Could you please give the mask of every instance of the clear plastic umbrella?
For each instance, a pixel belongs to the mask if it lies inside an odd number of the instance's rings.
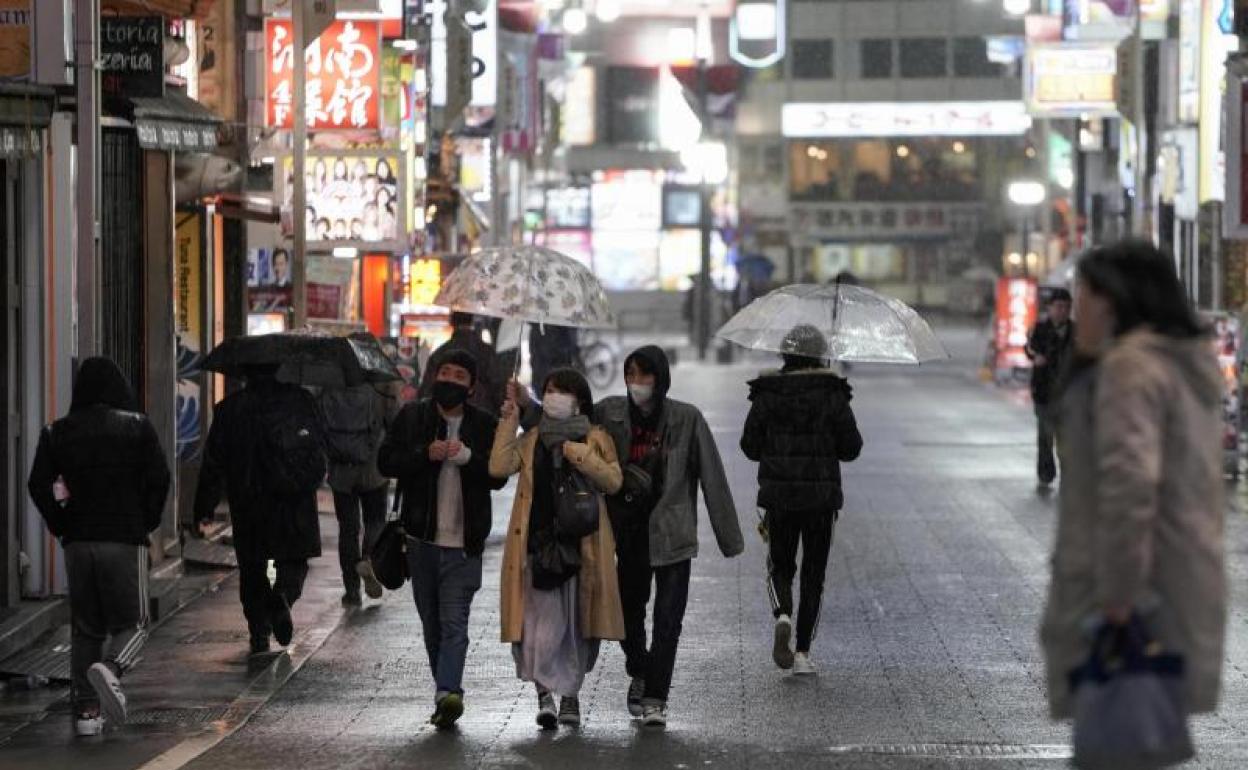
[[[842,362],[912,364],[948,358],[948,354],[928,324],[910,307],[899,300],[885,296],[861,286],[842,284],[794,284],[777,289],[753,302],[734,316],[715,335],[746,348],[781,353],[798,353],[789,332],[802,325],[813,326],[827,339],[829,359]]]

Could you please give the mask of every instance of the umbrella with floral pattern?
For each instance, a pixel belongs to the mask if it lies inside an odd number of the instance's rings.
[[[583,328],[613,328],[616,324],[604,290],[596,277],[582,264],[571,258],[547,248],[526,245],[482,250],[468,257],[447,277],[434,303],[454,311],[534,323]]]

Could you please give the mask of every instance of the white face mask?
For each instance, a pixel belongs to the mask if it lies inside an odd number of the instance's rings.
[[[543,401],[543,410],[545,415],[556,420],[568,419],[576,414],[577,408],[577,401],[574,395],[559,393],[549,393]]]
[[[631,384],[627,386],[628,392],[634,404],[640,406],[649,404],[654,394],[654,385]]]

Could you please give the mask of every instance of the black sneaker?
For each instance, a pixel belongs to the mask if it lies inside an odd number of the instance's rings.
[[[645,679],[641,677],[633,677],[628,688],[627,699],[627,706],[630,716],[637,718],[642,717],[644,712],[642,700],[645,692]]]
[[[462,696],[457,693],[450,693],[438,700],[435,711],[430,721],[440,730],[451,729],[464,713],[464,704]]]
[[[362,606],[362,599],[360,594],[357,590],[356,592],[348,592],[343,595],[341,602],[344,607],[350,608]]]
[[[290,608],[284,596],[277,592],[272,592],[270,600],[270,620],[273,631],[273,637],[280,646],[289,646],[293,637],[293,621]]]
[[[581,716],[579,704],[579,699],[574,697],[565,697],[560,699],[560,706],[558,716],[558,723],[561,724],[574,727],[579,727],[581,723]]]
[[[249,655],[253,657],[263,656],[269,653],[271,649],[269,637],[263,638],[252,638],[249,647]]]
[[[536,720],[538,725],[544,730],[552,730],[557,727],[559,719],[559,715],[556,709],[554,698],[549,692],[544,693],[539,693],[538,698],[539,708]]]

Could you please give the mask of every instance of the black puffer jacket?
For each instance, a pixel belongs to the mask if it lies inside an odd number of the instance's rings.
[[[750,383],[752,404],[741,441],[741,449],[748,458],[759,463],[759,507],[769,510],[790,511],[839,511],[843,504],[840,463],[857,459],[863,444],[850,403],[852,391],[846,380],[827,369],[806,369],[783,373],[767,373]]]
[[[27,490],[51,532],[65,542],[80,541],[112,542],[145,545],[148,534],[159,526],[170,486],[170,472],[156,432],[146,415],[134,411],[135,398],[121,371],[112,362],[101,357],[84,360],[76,381],[70,413],[42,430],[29,478]],[[70,493],[64,506],[56,500],[54,485],[59,475]]]

